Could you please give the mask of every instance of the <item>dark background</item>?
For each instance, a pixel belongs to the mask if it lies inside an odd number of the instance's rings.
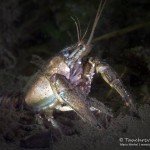
[[[77,35],[74,22],[69,18],[72,16],[80,20],[82,35],[85,30],[89,22],[91,27],[98,7],[99,1],[95,0],[90,1],[82,0],[40,0],[1,0],[0,3],[0,87],[0,94],[8,92],[16,92],[21,91],[30,77],[38,68],[34,65],[30,63],[33,55],[37,55],[45,60],[53,56],[63,48],[77,42]],[[132,94],[138,107],[144,104],[150,104],[149,92],[150,74],[150,45],[149,41],[150,25],[150,0],[107,0],[107,3],[100,19],[94,36],[95,42],[93,42],[93,50],[90,56],[97,56],[103,59],[111,65],[118,73],[129,90]],[[123,105],[119,96],[106,85],[104,81],[96,74],[92,87],[91,96],[100,100],[112,109],[116,115],[119,114],[122,109]],[[95,39],[109,33],[118,31],[120,33],[112,36],[108,35],[100,40]],[[126,31],[130,28],[132,31],[128,32]]]

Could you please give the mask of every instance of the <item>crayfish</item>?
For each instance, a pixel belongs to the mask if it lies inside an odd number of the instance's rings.
[[[106,113],[107,115],[112,117],[112,113],[107,110],[104,112],[101,106],[94,106],[90,97],[89,98],[89,94],[91,90],[91,86],[93,79],[95,73],[100,74],[103,79],[109,84],[111,88],[115,89],[121,96],[126,106],[127,106],[132,110],[136,111],[135,107],[133,103],[132,97],[125,87],[117,74],[108,64],[103,62],[100,58],[93,58],[85,59],[90,53],[92,49],[92,41],[97,24],[100,17],[106,1],[105,0],[103,4],[101,1],[94,21],[90,35],[87,41],[84,38],[87,32],[81,37],[79,26],[75,20],[78,38],[78,42],[61,50],[60,52],[50,59],[46,61],[40,63],[38,72],[35,73],[26,86],[24,90],[24,105],[38,114],[38,116],[42,119],[44,118],[47,122],[51,123],[54,128],[59,128],[59,127],[52,113],[56,110],[63,112],[68,111],[73,111],[86,122],[99,129],[103,129],[103,123],[99,122],[93,112],[102,113]]]
[[[103,5],[101,0],[95,19],[90,35],[87,41],[83,40],[85,35],[81,37],[78,24],[75,22],[77,30],[78,36],[78,42],[75,44],[67,47],[60,51],[57,55],[52,58],[48,60],[42,65],[40,67],[39,71],[34,75],[29,83],[26,87],[25,92],[25,103],[33,109],[40,114],[41,112],[44,116],[49,122],[51,122],[54,127],[58,127],[57,123],[53,116],[53,110],[66,111],[74,111],[85,121],[86,121],[92,125],[99,128],[103,128],[101,123],[97,121],[96,117],[94,116],[93,111],[100,113],[103,111],[95,107],[90,103],[90,99],[88,96],[91,88],[91,84],[95,73],[100,74],[103,79],[114,89],[119,93],[123,100],[126,106],[131,107],[129,108],[134,109],[134,105],[130,93],[126,89],[116,72],[106,63],[104,63],[100,58],[94,58],[90,57],[85,63],[83,59],[89,54],[92,49],[92,45],[91,43],[93,38],[94,32],[96,27],[102,11],[104,7],[105,1]]]

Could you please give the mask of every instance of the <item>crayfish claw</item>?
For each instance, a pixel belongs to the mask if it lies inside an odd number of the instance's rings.
[[[88,122],[92,125],[97,126],[98,123],[96,118],[92,112],[91,111],[87,103],[86,98],[79,90],[78,88],[73,87],[73,86],[65,76],[58,74],[56,74],[53,79],[54,80],[50,80],[50,81],[53,86],[52,88],[55,93],[60,101],[61,102],[71,107],[83,120]]]

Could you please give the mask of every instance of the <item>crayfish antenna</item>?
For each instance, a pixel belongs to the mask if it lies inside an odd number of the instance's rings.
[[[78,42],[80,42],[81,36],[81,31],[79,21],[77,18],[78,22],[77,24],[77,20],[76,22],[75,18],[71,17],[71,18],[74,22],[76,27],[77,33]]]
[[[101,1],[98,8],[96,16],[94,22],[91,32],[91,33],[87,42],[87,44],[88,46],[91,42],[92,41],[95,30],[96,27],[100,17],[103,11],[104,7],[106,3],[106,0],[104,0],[104,3],[103,0],[101,0]]]

